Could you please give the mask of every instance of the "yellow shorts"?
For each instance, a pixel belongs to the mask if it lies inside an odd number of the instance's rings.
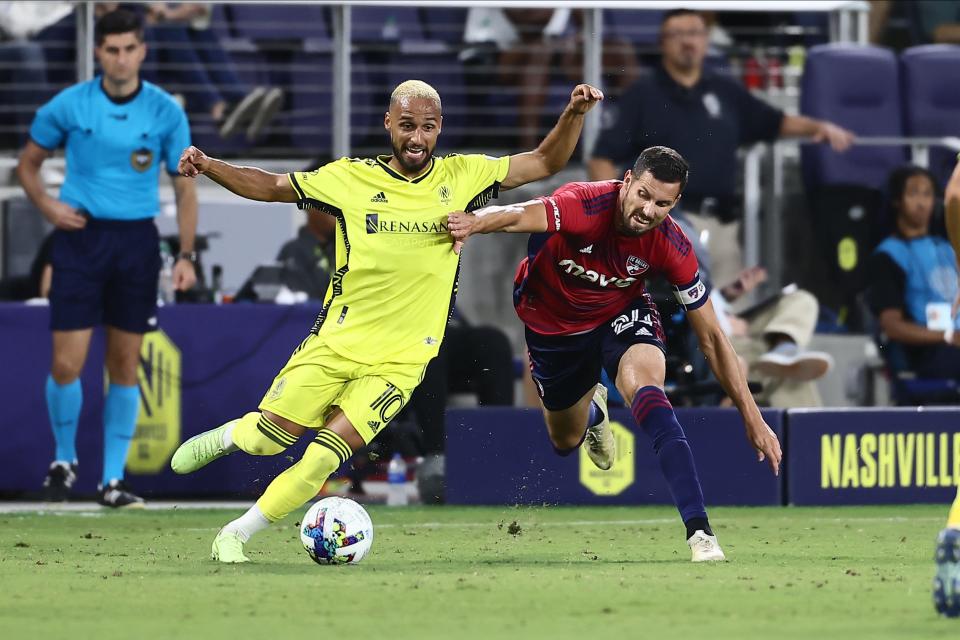
[[[340,408],[366,443],[370,442],[407,403],[413,391],[423,378],[426,364],[403,364],[393,363],[363,364],[344,357],[331,349],[319,335],[311,334],[296,350],[274,380],[258,407],[309,428],[320,429],[336,407]]]

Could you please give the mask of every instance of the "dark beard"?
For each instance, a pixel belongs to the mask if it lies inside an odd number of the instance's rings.
[[[418,165],[412,165],[405,161],[402,154],[402,147],[394,143],[392,143],[393,156],[404,170],[409,173],[418,173],[428,164],[432,157],[432,152],[426,153],[423,161]]]
[[[628,226],[626,222],[623,218],[622,210],[620,214],[615,220],[615,230],[619,235],[627,237],[638,237],[646,233],[651,230],[635,230]]]

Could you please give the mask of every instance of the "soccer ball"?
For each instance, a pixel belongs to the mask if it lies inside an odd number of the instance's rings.
[[[310,557],[319,564],[356,564],[370,551],[373,540],[373,527],[371,519],[363,507],[352,500],[338,497],[327,497],[313,504],[306,513],[301,523],[300,534],[301,541]]]

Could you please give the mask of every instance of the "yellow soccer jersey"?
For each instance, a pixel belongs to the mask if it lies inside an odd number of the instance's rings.
[[[368,159],[342,158],[313,171],[291,173],[288,178],[298,195],[300,208],[315,208],[331,214],[337,219],[336,267],[325,297],[324,306],[311,332],[321,334],[335,352],[361,363],[425,363],[437,354],[456,293],[460,257],[452,251],[453,242],[447,230],[447,214],[452,211],[477,209],[496,196],[509,168],[509,157],[493,158],[482,155],[453,155],[433,158],[422,174],[410,180],[388,167],[389,155]]]

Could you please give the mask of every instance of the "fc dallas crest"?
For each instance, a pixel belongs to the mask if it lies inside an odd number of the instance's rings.
[[[636,276],[644,272],[649,269],[649,264],[643,260],[632,255],[627,258],[626,265],[627,273],[631,276]]]

